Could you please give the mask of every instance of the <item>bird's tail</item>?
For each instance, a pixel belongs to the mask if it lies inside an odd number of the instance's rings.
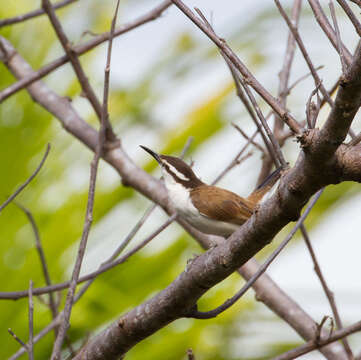
[[[268,176],[248,197],[247,200],[251,201],[254,205],[256,205],[261,201],[263,197],[274,185],[279,179],[281,177],[282,173],[283,167],[279,167]]]

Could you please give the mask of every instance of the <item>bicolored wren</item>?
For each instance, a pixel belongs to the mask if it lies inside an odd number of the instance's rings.
[[[146,147],[141,145],[143,149],[153,156],[160,166],[169,198],[179,216],[201,232],[226,237],[230,236],[236,229],[250,218],[256,207],[263,197],[272,187],[280,177],[281,173],[281,167],[276,170],[259,186],[245,199],[232,192],[215,186],[211,186],[204,183],[197,177],[189,165],[179,158],[171,156],[157,154],[157,153]]]

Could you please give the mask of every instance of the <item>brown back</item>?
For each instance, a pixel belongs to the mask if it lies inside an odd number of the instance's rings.
[[[195,188],[191,190],[191,198],[193,203],[201,213],[209,218],[216,220],[229,222],[240,225],[244,223],[253,213],[253,208],[252,203],[234,193],[224,189],[212,186],[204,185],[203,186]]]

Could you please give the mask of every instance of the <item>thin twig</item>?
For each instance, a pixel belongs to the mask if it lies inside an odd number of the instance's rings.
[[[241,79],[236,71],[234,67],[230,62],[229,59],[223,56],[230,70],[236,87],[237,95],[245,106],[263,140],[264,143],[268,151],[270,157],[277,166],[277,156],[265,133],[261,123],[259,122],[257,117],[254,111],[254,107],[247,98],[244,90],[241,85]]]
[[[44,10],[42,9],[38,9],[33,11],[32,11],[22,15],[20,15],[10,18],[0,20],[0,28],[5,26],[12,25],[17,23],[21,23],[25,21],[44,14]],[[78,0],[63,0],[53,5],[53,9],[58,9],[74,2]]]
[[[281,104],[286,107],[287,102],[287,98],[291,90],[288,86],[290,75],[295,53],[296,48],[295,44],[295,40],[293,36],[291,31],[289,31],[284,59],[281,71],[280,70],[279,77],[278,98]],[[295,0],[293,3],[291,15],[292,20],[296,27],[298,27],[302,4],[302,0]],[[280,143],[280,146],[283,146],[284,142],[280,142],[280,137],[282,131],[284,127],[284,122],[278,117],[280,116],[275,116],[274,129],[274,133],[276,138]],[[266,173],[262,175],[262,179],[259,178],[259,181],[264,179],[268,174]],[[268,166],[268,173],[270,172],[271,168],[272,167]],[[266,158],[262,161],[268,161]]]
[[[239,160],[242,155],[247,149],[251,143],[258,133],[258,129],[257,129],[250,138],[247,142],[236,155],[224,169],[220,173],[214,180],[211,184],[213,185],[220,181],[229,171],[237,165]]]
[[[330,305],[338,329],[342,329],[343,325],[337,308],[336,303],[333,292],[329,288],[321,270],[315,253],[308,235],[308,232],[303,224],[300,228],[303,237],[311,257],[312,261],[314,265],[314,269],[320,281],[321,285]],[[345,337],[342,341],[345,350],[350,360],[353,359],[353,354],[349,344]]]
[[[286,23],[293,35],[302,54],[310,70],[315,82],[316,87],[320,83],[320,90],[327,101],[332,108],[333,104],[333,101],[327,91],[323,85],[321,80],[319,77],[315,67],[312,62],[297,29],[292,23],[287,14],[278,0],[274,0],[275,3],[281,15],[284,19]]]
[[[299,83],[308,78],[308,77],[312,75],[311,72],[308,72],[308,73],[295,80],[288,88],[287,90],[287,94],[289,94]],[[321,66],[318,66],[314,69],[317,71],[325,67],[323,66],[325,65],[319,65]]]
[[[337,1],[344,11],[349,18],[359,36],[361,37],[361,25],[359,21],[345,0],[337,0]],[[351,1],[353,0],[349,0]],[[361,6],[360,4],[359,6]]]
[[[241,298],[244,294],[257,280],[267,269],[270,265],[283,249],[289,242],[297,231],[301,226],[321,195],[324,189],[320,189],[312,199],[310,203],[302,215],[298,220],[296,224],[287,236],[277,248],[259,268],[257,271],[247,282],[241,289],[239,292],[220,306],[210,311],[205,312],[201,312],[197,310],[192,310],[185,316],[200,319],[207,319],[215,317],[225,311]]]
[[[240,97],[242,92],[239,87],[239,84],[241,84],[247,95],[263,127],[264,128],[272,146],[269,146],[268,142],[265,141],[265,145],[266,145],[269,151],[275,162],[276,168],[279,164],[286,167],[286,162],[283,157],[283,156],[276,139],[274,137],[256,101],[248,87],[246,83],[238,74],[234,67],[233,63],[231,63],[223,49],[220,49],[222,55],[231,71],[233,77],[236,85],[238,97],[239,95]],[[209,31],[215,36],[217,36],[213,28],[201,11],[196,7],[195,10],[203,21],[204,24]],[[257,129],[258,127],[262,135],[262,130],[258,124]],[[256,126],[258,123],[256,120]],[[256,118],[252,117],[254,120]],[[246,102],[242,100],[244,103]]]
[[[66,55],[63,56],[46,65],[37,71],[32,72],[31,74],[22,78],[0,92],[0,103],[15,93],[28,86],[45,76],[66,63],[70,61],[69,57]],[[128,32],[138,27],[156,19],[171,5],[171,0],[166,0],[150,11],[134,20],[121,26],[115,31],[114,36],[118,36]],[[92,49],[104,42],[108,41],[110,36],[110,32],[106,32],[101,34],[82,44],[72,47],[72,51],[77,55],[82,55]]]
[[[185,156],[190,147],[194,140],[194,138],[195,137],[191,136],[187,139],[187,141],[184,147],[183,148],[181,153],[180,156],[181,159],[184,159]]]
[[[144,224],[154,210],[158,205],[154,204],[149,207],[141,218],[131,230],[125,238],[108,259],[102,263],[99,267],[101,270],[105,265],[110,264],[118,257]],[[95,280],[97,278],[95,277],[89,280],[88,280],[86,284],[82,286],[82,287],[77,293],[74,299],[74,303],[78,301],[81,296],[85,293]]]
[[[287,44],[282,67],[279,75],[278,98],[281,105],[286,108],[287,106],[287,99],[291,90],[288,89],[289,80],[294,58],[296,47],[296,43],[291,31],[288,32]],[[286,139],[282,137],[284,126],[284,121],[276,114],[274,114],[274,120],[273,133],[281,148],[286,143]],[[259,173],[257,181],[257,187],[269,176],[272,168],[272,164],[269,158],[264,157],[262,160],[262,166]],[[302,0],[295,0],[293,3],[291,13],[292,22],[298,27],[302,5]]]
[[[33,345],[33,332],[34,328],[33,321],[33,313],[34,309],[33,298],[33,283],[31,279],[29,282],[29,296],[28,300],[29,306],[29,333],[28,348],[28,352],[29,360],[34,360]]]
[[[42,245],[38,228],[34,218],[30,211],[26,208],[17,202],[14,202],[16,206],[20,208],[24,212],[28,219],[32,227],[33,232],[35,237],[35,242],[37,251],[40,259],[42,270],[44,277],[46,285],[50,286],[52,284],[44,251]],[[52,315],[53,319],[55,319],[58,313],[57,308],[56,302],[54,298],[54,293],[49,293],[49,305]]]
[[[259,144],[248,136],[238,125],[232,122],[231,124],[246,140],[252,142],[250,143],[254,146],[264,154],[266,153],[265,149]]]
[[[361,321],[360,321],[350,326],[340,330],[335,331],[332,335],[325,339],[318,342],[314,340],[311,340],[306,343],[279,356],[272,359],[275,360],[289,360],[294,359],[300,356],[308,353],[316,349],[319,349],[324,346],[331,343],[339,340],[353,333],[357,332],[361,330]]]
[[[106,134],[106,139],[115,146],[119,146],[119,141],[113,131],[107,116],[102,120],[104,104],[101,104],[84,71],[77,54],[73,51],[71,43],[67,37],[61,24],[49,0],[42,0],[42,7],[48,16],[55,32],[65,52],[69,58],[74,71],[78,79],[84,95],[86,96],[93,108],[99,120],[104,121]],[[112,34],[109,40],[109,44],[111,43],[114,35],[114,28]],[[108,53],[111,46],[110,44],[108,47]]]
[[[323,10],[318,0],[308,0],[308,1],[315,16],[314,17],[336,51],[338,50],[337,46],[337,42],[336,35]],[[345,46],[343,43],[342,46],[345,55],[345,59],[348,66],[351,64],[352,60],[352,56],[351,54]]]
[[[240,83],[241,83],[255,110],[256,110],[257,115],[262,124],[262,125],[265,130],[276,155],[276,158],[279,162],[275,164],[277,168],[279,165],[285,168],[288,166],[286,161],[284,157],[278,141],[275,137],[273,133],[268,125],[266,120],[261,110],[247,84],[241,81],[241,79],[240,78]]]
[[[8,328],[8,331],[11,336],[24,348],[27,353],[28,351],[28,345],[23,342],[12,330],[11,328]]]
[[[257,117],[254,111],[254,107],[247,97],[244,90],[242,88],[241,83],[242,79],[241,79],[233,65],[227,57],[222,53],[221,53],[227,64],[233,78],[236,88],[236,92],[238,97],[244,105],[256,127],[261,136],[271,158],[277,167],[277,156],[275,151],[268,139],[265,133],[261,123],[259,122]]]
[[[286,105],[286,100],[290,90],[288,87],[288,84],[295,52],[296,47],[295,44],[295,39],[291,31],[289,30],[288,38],[287,41],[287,45],[282,68],[279,74],[279,82],[278,97],[285,107]],[[297,28],[299,21],[301,10],[302,0],[296,0],[293,4],[291,18],[292,16],[292,21]]]
[[[208,28],[206,24],[191,11],[189,7],[184,4],[181,0],[171,0],[191,21],[215,43],[225,54],[240,72],[247,82],[271,107],[287,124],[295,134],[301,133],[301,129],[295,118],[290,115],[287,110],[282,107],[278,102],[258,81],[233,51],[228,45],[225,40],[220,38],[212,31]]]
[[[14,200],[17,195],[31,182],[38,173],[42,167],[49,153],[50,149],[50,144],[48,144],[44,155],[39,165],[38,166],[32,174],[16,191],[1,205],[0,206],[0,212],[13,200]]]
[[[323,329],[328,319],[330,322],[331,328],[329,333],[328,336],[332,335],[334,329],[334,325],[333,318],[327,315],[324,315],[320,323],[316,323],[316,333],[314,338],[315,342],[319,342],[321,339]]]
[[[329,1],[329,6],[334,27],[337,41],[337,46],[340,59],[342,68],[342,74],[345,75],[347,71],[347,66],[345,61],[344,50],[343,52],[341,37],[336,15],[334,6],[332,0]]]
[[[82,276],[79,280],[78,283],[88,280],[96,279],[96,277],[112,268],[123,263],[130,257],[136,253],[144,247],[160,233],[165,229],[177,218],[177,214],[174,214],[169,218],[151,234],[147,237],[139,244],[118,259],[112,262],[107,261],[102,264],[97,270],[93,272],[91,277],[88,276],[85,280],[82,281]],[[76,300],[83,295],[86,290],[91,284],[87,284],[77,293]]]
[[[93,220],[93,212],[96,180],[97,176],[98,166],[106,139],[106,130],[110,131],[108,109],[109,80],[112,44],[120,0],[117,0],[116,7],[111,27],[111,33],[108,45],[107,59],[105,69],[103,99],[103,104],[101,108],[100,118],[101,122],[96,149],[91,165],[91,169],[87,208],[85,221],[81,241],[79,247],[77,256],[72,275],[71,282],[67,295],[63,318],[53,347],[53,351],[51,356],[51,360],[59,360],[62,346],[67,330],[70,325],[69,321],[70,319],[75,291],[79,277],[82,263],[84,256],[91,225]],[[48,0],[42,0],[44,10],[48,12],[49,17],[55,27],[59,38],[62,42],[66,41],[65,34],[62,34],[62,29]],[[77,56],[73,66],[79,61]],[[67,47],[64,42],[63,46]]]
[[[59,325],[59,322],[61,318],[62,313],[58,315],[56,319],[52,320],[53,321],[49,324],[36,335],[35,335],[33,340],[34,344],[37,342]],[[26,348],[22,347],[7,360],[15,360],[19,358],[21,356],[27,351]],[[26,347],[29,345],[25,343]]]

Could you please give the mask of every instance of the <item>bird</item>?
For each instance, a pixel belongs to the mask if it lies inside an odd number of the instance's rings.
[[[150,154],[158,163],[161,168],[165,186],[168,192],[169,199],[180,217],[195,228],[203,233],[221,236],[227,238],[251,217],[263,197],[273,186],[281,176],[281,167],[277,169],[267,177],[265,181],[259,186],[246,198],[240,196],[233,192],[216,186],[208,185],[201,181],[196,175],[190,166],[180,158],[166,155],[161,155],[142,145],[139,146]]]

